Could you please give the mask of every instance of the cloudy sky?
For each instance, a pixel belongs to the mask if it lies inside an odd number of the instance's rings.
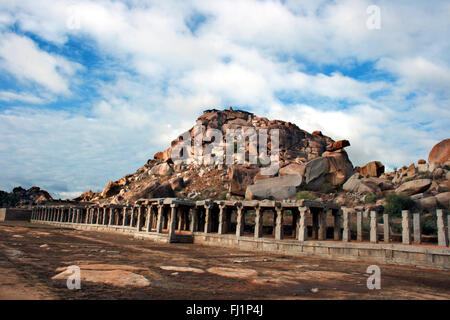
[[[270,118],[294,122],[307,131],[320,130],[334,139],[349,139],[352,145],[347,149],[354,165],[363,165],[370,160],[379,160],[391,168],[409,164],[427,156],[433,145],[449,136],[450,110],[449,102],[450,82],[449,1],[292,1],[220,0],[190,1],[132,1],[0,0],[0,189],[9,191],[16,186],[30,187],[35,185],[50,191],[54,197],[72,197],[89,189],[99,191],[110,181],[134,172],[158,151],[165,149],[173,138],[193,125],[195,120],[205,108],[234,106]]]

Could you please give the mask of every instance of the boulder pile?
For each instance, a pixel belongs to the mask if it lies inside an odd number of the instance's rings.
[[[172,142],[169,148],[157,153],[133,174],[129,174],[117,181],[110,181],[102,192],[87,191],[74,200],[114,204],[128,204],[142,198],[173,197],[188,198],[193,200],[208,199],[292,199],[307,195],[311,199],[335,202],[340,205],[369,207],[374,206],[384,206],[387,195],[394,194],[411,198],[422,210],[431,210],[439,206],[448,207],[450,198],[450,139],[443,140],[432,149],[427,162],[422,158],[416,163],[385,173],[385,166],[379,161],[372,161],[361,167],[353,167],[345,148],[350,146],[350,142],[346,140],[335,141],[320,131],[309,133],[292,123],[279,120],[270,120],[245,111],[230,109],[228,110],[206,110],[197,120],[196,124],[204,127],[200,132],[193,127]],[[203,137],[207,129],[217,129],[225,137],[228,129],[242,129],[244,133],[248,130],[268,129],[268,155],[272,150],[270,138],[272,128],[279,130],[279,154],[278,171],[266,175],[263,169],[268,166],[259,162],[255,164],[241,164],[235,159],[234,164],[217,163],[213,165],[207,165],[200,163],[174,163],[171,157],[172,151],[183,141],[183,137],[200,138],[202,151],[210,147],[211,140]],[[246,160],[249,160],[250,146],[247,139],[244,146]],[[192,146],[188,151],[192,157],[195,150]]]

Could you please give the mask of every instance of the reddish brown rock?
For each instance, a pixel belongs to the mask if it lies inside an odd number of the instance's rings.
[[[378,177],[383,173],[384,173],[385,168],[383,164],[381,162],[377,161],[374,161],[367,163],[365,166],[361,167],[359,172],[364,176],[374,177]]]
[[[418,164],[426,164],[426,160],[423,159],[419,159],[421,160],[418,160]]]
[[[334,185],[340,185],[344,183],[353,173],[353,167],[351,162],[348,157],[347,153],[343,149],[333,152],[325,152],[321,155],[328,160],[329,168],[325,178],[326,181]]]
[[[350,146],[350,142],[347,140],[340,140],[331,144],[326,147],[326,150],[332,152],[332,151],[336,151],[344,148],[348,146]]]
[[[164,153],[162,152],[158,152],[154,155],[154,159],[160,160],[163,161]]]
[[[157,181],[152,183],[147,186],[141,191],[137,193],[134,194],[130,199],[131,201],[135,201],[139,199],[163,198],[168,197],[175,197],[175,194],[169,182],[166,182],[161,184]]]
[[[446,162],[450,160],[450,139],[445,139],[434,146],[431,151],[428,158],[428,161],[431,165],[431,163],[444,165]]]
[[[444,207],[446,208],[450,208],[450,192],[446,192],[438,194],[435,197],[438,203]]]
[[[107,185],[107,186],[102,192],[101,196],[104,198],[108,198],[118,194],[119,193],[121,188],[117,182],[109,182]]]
[[[415,194],[424,192],[424,191],[428,190],[431,185],[432,181],[429,179],[417,179],[419,180],[415,180],[409,181],[404,183],[396,189],[395,190],[396,193],[401,195],[410,196]]]
[[[93,198],[95,194],[90,190],[89,190],[85,192],[78,197],[73,200],[77,201],[89,201]]]
[[[280,176],[293,174],[297,174],[304,177],[306,166],[305,164],[294,163],[290,163],[279,170],[279,174]]]
[[[230,190],[229,190],[232,194],[244,196],[248,185],[253,184],[255,176],[259,173],[260,169],[256,167],[248,167],[241,165],[235,165],[231,168],[229,168]]]

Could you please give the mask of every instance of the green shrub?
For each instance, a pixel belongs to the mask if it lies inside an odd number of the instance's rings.
[[[377,202],[375,201],[379,198],[374,193],[370,193],[366,195],[365,202],[368,203],[372,203]]]
[[[334,191],[335,189],[335,188],[331,183],[327,182],[325,184],[324,182],[320,188],[320,191],[324,193],[330,193]]]
[[[385,212],[386,213],[390,214],[392,216],[397,217],[401,216],[401,211],[404,210],[410,210],[415,208],[416,207],[415,203],[410,197],[394,194],[390,194],[386,197]]]
[[[0,191],[0,206],[3,207],[15,207],[17,203],[18,203],[20,199],[18,195],[14,193],[10,193],[2,191]]]
[[[422,234],[427,235],[437,235],[437,216],[433,214],[433,215],[426,216],[422,216],[421,219],[421,224]]]
[[[294,199],[297,200],[302,200],[300,199],[309,200],[314,200],[316,198],[313,194],[308,191],[300,191],[295,195]]]

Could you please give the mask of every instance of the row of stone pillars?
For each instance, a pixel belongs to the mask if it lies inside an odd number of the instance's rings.
[[[113,206],[105,207],[93,206],[79,207],[45,206],[33,207],[31,220],[65,223],[70,223],[126,227],[145,232],[168,233],[171,240],[177,231],[216,233],[222,235],[228,233],[231,223],[231,211],[235,210],[237,214],[235,236],[240,237],[244,235],[245,213],[249,210],[254,210],[255,216],[254,238],[263,238],[263,212],[268,210],[274,212],[274,240],[284,240],[284,234],[283,223],[285,210],[290,210],[293,215],[293,226],[295,239],[299,241],[316,240],[327,240],[327,215],[332,215],[334,219],[333,232],[333,240],[347,242],[351,241],[350,217],[356,210],[349,208],[345,208],[318,206],[316,202],[286,203],[276,202],[242,201],[199,201],[195,202],[175,199],[150,199],[140,203],[136,206]],[[402,244],[421,244],[421,226],[419,213],[412,213],[412,224],[409,210],[403,210],[402,215]],[[443,210],[437,209],[437,220],[438,246],[449,246],[450,229],[445,227]],[[370,243],[378,243],[377,225],[379,212],[370,210]],[[356,211],[356,241],[363,242],[363,211]],[[391,242],[389,214],[383,214],[383,239],[385,243]],[[308,218],[312,221],[312,236],[309,240],[307,229]],[[450,215],[447,215],[448,223],[450,226]]]
[[[116,206],[112,207],[100,207],[96,206],[84,207],[43,206],[32,208],[31,220],[58,223],[70,223],[94,225],[105,226],[112,226],[134,228],[137,232],[142,231],[149,232],[153,231],[160,233],[168,232],[170,236],[175,232],[178,220],[178,227],[188,231],[188,225],[181,225],[186,219],[188,207],[174,203],[167,204],[160,202],[156,204],[127,207]],[[170,207],[170,212],[167,211],[168,207]]]
[[[410,210],[402,210],[402,244],[422,244],[421,213],[413,213],[411,218]],[[439,209],[436,212],[437,223],[438,245],[441,246],[449,246],[450,232],[450,215],[447,215],[447,232],[445,226],[443,210]],[[370,242],[374,243],[378,243],[377,225],[378,227],[378,217],[379,213],[376,211],[370,211],[370,230],[369,235]],[[349,226],[350,218],[350,214],[354,209],[342,208],[343,212],[343,241],[350,241],[350,230]],[[387,243],[391,242],[390,218],[389,214],[383,213],[383,242]],[[363,241],[363,211],[356,211],[356,228],[357,236],[356,240],[360,242]]]
[[[236,229],[235,234],[238,238],[244,235],[245,217],[245,213],[250,210],[255,211],[255,217],[254,238],[263,238],[263,212],[270,211],[274,213],[274,236],[275,240],[283,240],[285,235],[283,226],[284,218],[284,212],[287,210],[291,211],[293,218],[293,225],[295,240],[304,241],[308,240],[307,224],[308,216],[312,216],[313,223],[312,228],[312,239],[325,240],[327,227],[326,222],[327,213],[330,212],[334,217],[335,232],[334,233],[334,240],[341,240],[341,211],[337,208],[314,207],[305,205],[297,206],[291,203],[283,205],[281,202],[272,202],[268,203],[252,201],[247,202],[205,201],[198,201],[193,210],[190,228],[191,232],[198,232],[223,234],[227,234],[230,228],[231,222],[231,212],[236,210]],[[213,231],[214,219],[218,213],[217,230]]]

